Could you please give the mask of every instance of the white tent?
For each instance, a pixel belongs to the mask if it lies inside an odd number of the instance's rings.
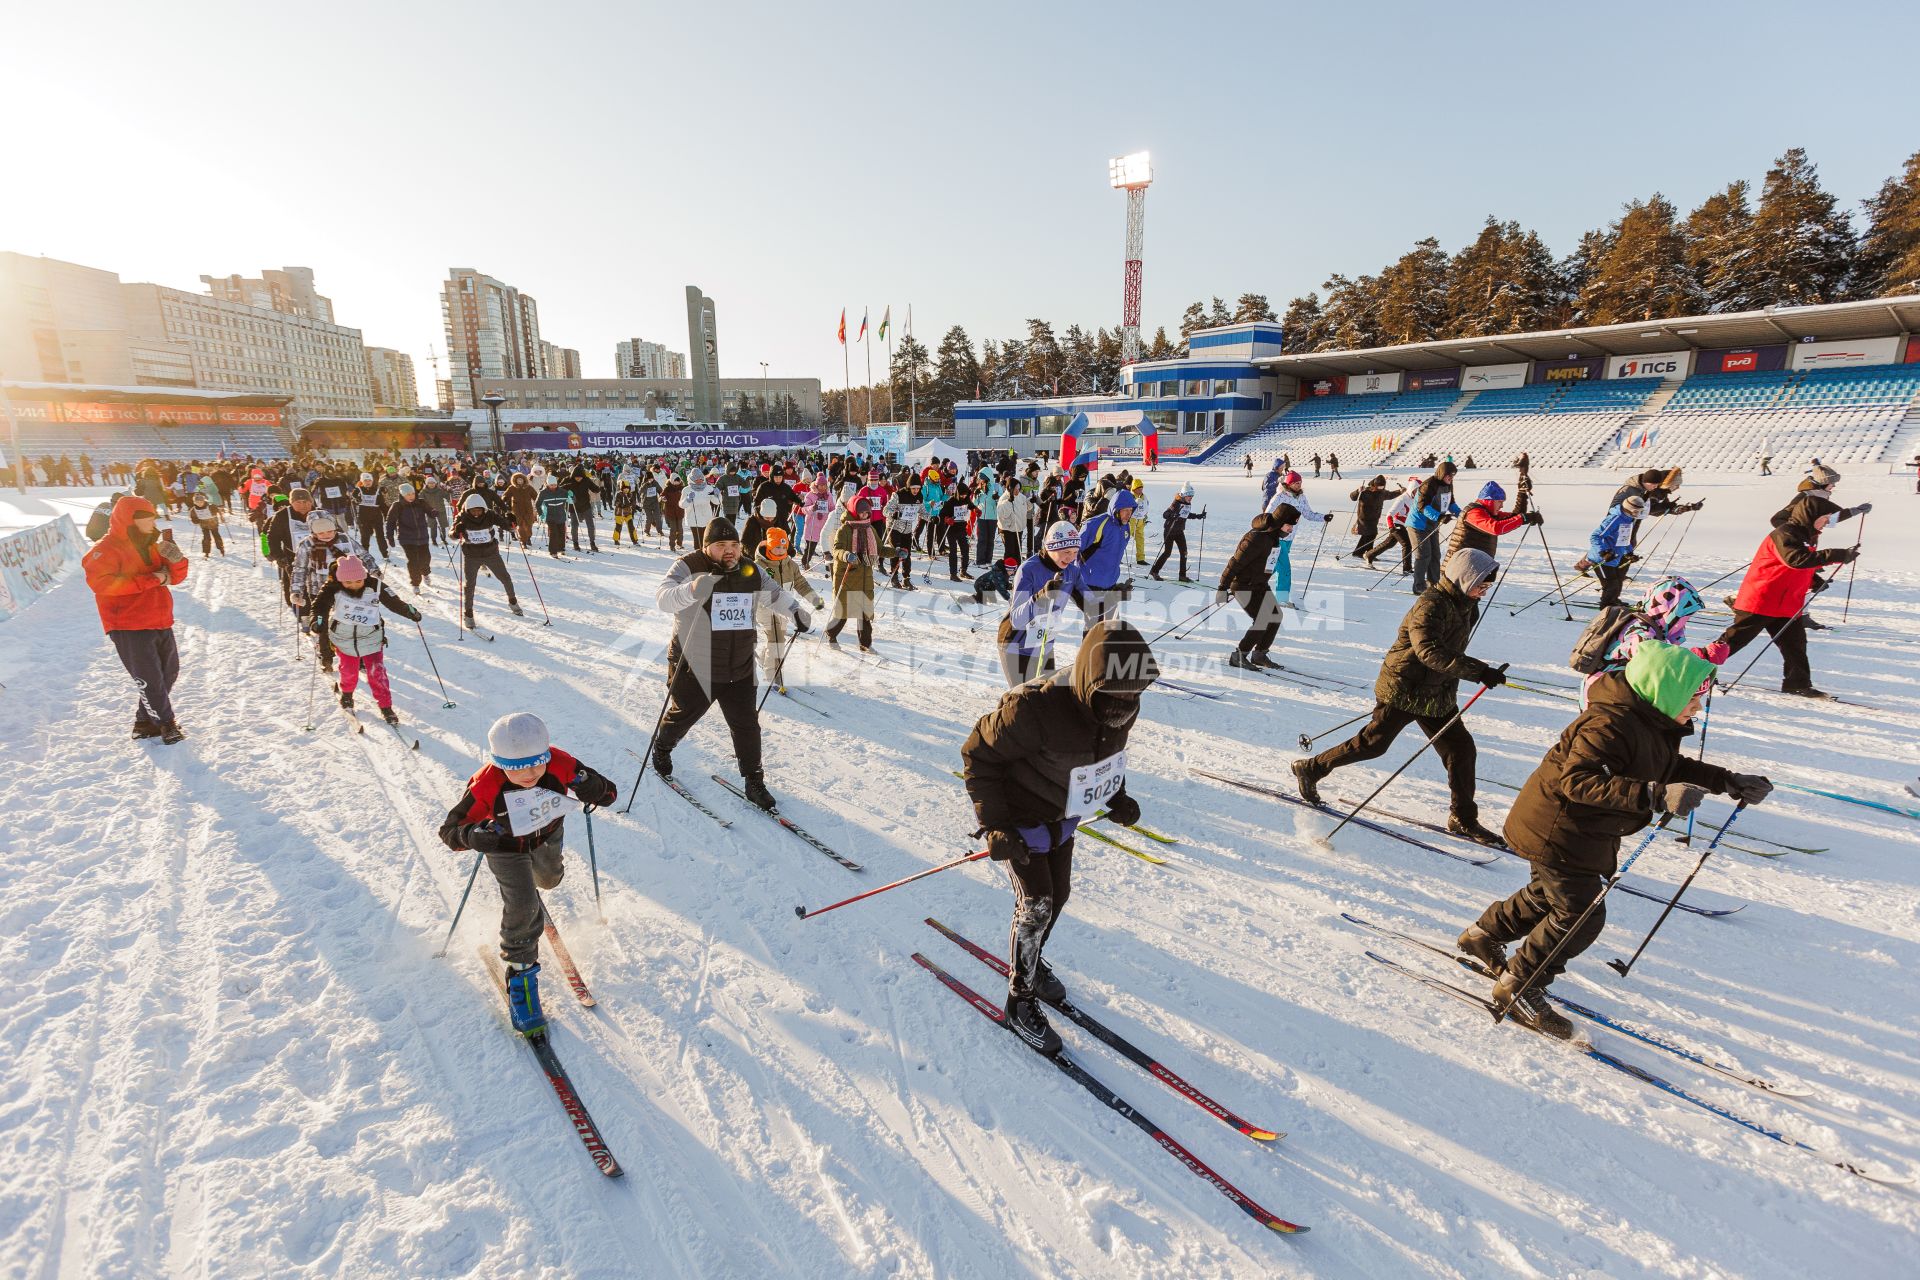
[[[960,466],[965,466],[967,462],[966,452],[953,446],[942,439],[934,439],[906,454],[906,461],[918,467],[924,467],[927,463],[935,461],[951,461]]]

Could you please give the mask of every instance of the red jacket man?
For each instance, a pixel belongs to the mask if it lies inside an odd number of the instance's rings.
[[[1847,509],[1814,494],[1803,494],[1787,507],[1780,521],[1760,544],[1732,604],[1735,622],[1718,637],[1734,655],[1764,631],[1772,636],[1783,662],[1783,692],[1819,699],[1828,696],[1812,685],[1804,616],[1810,593],[1823,589],[1827,583],[1816,576],[1820,567],[1850,563],[1859,555],[1856,546],[1822,550],[1818,545],[1819,534],[1827,525],[1871,510],[1870,503]]]
[[[132,733],[135,739],[159,737],[169,745],[182,739],[169,696],[178,673],[178,650],[172,630],[173,612],[171,589],[186,579],[189,562],[168,536],[158,534],[154,505],[143,497],[120,497],[110,516],[109,532],[82,558],[89,588],[94,592],[103,627],[139,692]]]

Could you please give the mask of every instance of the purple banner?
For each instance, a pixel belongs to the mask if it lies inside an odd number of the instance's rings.
[[[1788,349],[1785,344],[1767,346],[1701,351],[1696,358],[1695,374],[1741,373],[1782,370],[1786,365]]]
[[[818,444],[819,432],[811,430],[690,428],[678,430],[649,428],[625,431],[563,430],[507,433],[505,446],[508,450],[579,451],[620,450],[654,452],[681,450],[726,450],[804,448]]]
[[[1445,371],[1407,372],[1404,382],[1404,390],[1409,391],[1447,389],[1459,388],[1461,372],[1458,368]]]
[[[1605,357],[1536,361],[1533,367],[1531,380],[1535,383],[1548,383],[1596,380],[1603,379],[1605,370]]]

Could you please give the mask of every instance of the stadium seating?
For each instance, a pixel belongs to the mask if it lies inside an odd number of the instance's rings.
[[[1642,458],[1657,452],[1662,463],[1708,469],[1750,469],[1764,453],[1792,467],[1815,456],[1835,465],[1894,460],[1886,454],[1920,390],[1920,364],[1698,376],[1686,380],[1662,409],[1626,438],[1611,463],[1618,467],[1638,466]]]
[[[1261,428],[1212,461],[1239,465],[1249,451],[1259,460],[1284,453],[1291,455],[1297,464],[1314,453],[1339,455],[1344,467],[1376,467],[1399,446],[1433,424],[1461,394],[1456,389],[1393,394],[1329,396],[1294,402],[1263,424]]]
[[[1624,425],[1661,384],[1655,379],[1537,384],[1479,392],[1450,420],[1401,447],[1393,460],[1400,465],[1429,453],[1460,458],[1472,455],[1482,462],[1503,461],[1525,450],[1534,465],[1545,467],[1576,467],[1586,465],[1615,441]]]
[[[223,451],[265,459],[286,459],[292,454],[280,431],[261,426],[161,427],[132,425],[47,425],[22,422],[19,426],[20,448],[25,457],[37,463],[43,457],[78,459],[84,453],[96,464],[111,462],[135,463],[146,458],[182,460],[196,459],[211,460]]]

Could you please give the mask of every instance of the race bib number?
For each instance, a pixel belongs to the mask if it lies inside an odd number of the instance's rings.
[[[362,507],[372,507],[377,506],[379,501],[377,493],[370,493],[362,492],[359,497],[359,505]]]
[[[1072,820],[1087,819],[1105,807],[1107,801],[1124,787],[1126,776],[1126,753],[1124,749],[1101,761],[1074,769],[1070,775],[1066,818]]]
[[[1629,523],[1621,528],[1616,535],[1616,547],[1631,547],[1633,540],[1633,525]]]
[[[717,593],[712,596],[711,620],[713,631],[739,631],[753,629],[753,599],[755,592],[737,593]]]
[[[511,833],[516,836],[529,836],[569,813],[579,809],[579,802],[566,794],[537,787],[506,793],[504,797]]]
[[[347,625],[362,628],[373,628],[381,625],[380,606],[377,599],[352,599],[342,595],[337,597],[332,612],[336,620]]]
[[[336,486],[329,486],[324,491],[324,496],[330,500],[336,500],[340,498],[341,494],[341,490]]]
[[[1281,547],[1277,547],[1268,554],[1265,566],[1265,572],[1271,574],[1276,567],[1283,550]]]
[[[488,544],[494,541],[495,531],[492,527],[476,527],[465,530],[464,539],[469,545],[481,545]]]

